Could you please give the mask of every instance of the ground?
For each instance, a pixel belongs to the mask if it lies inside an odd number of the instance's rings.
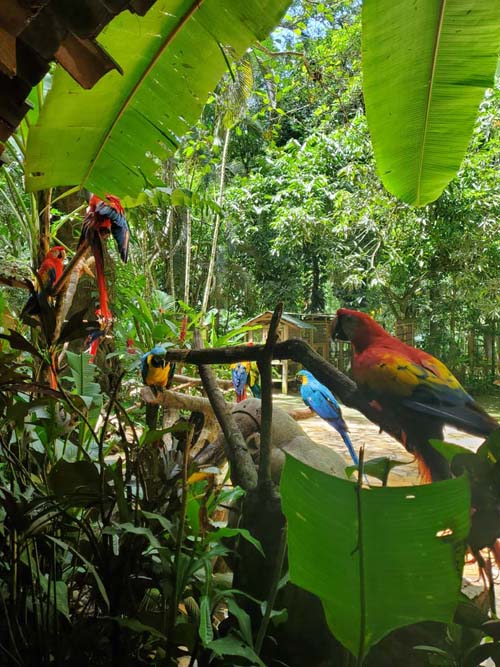
[[[413,458],[397,441],[384,433],[380,433],[377,427],[356,410],[342,406],[343,415],[349,427],[351,439],[356,450],[365,445],[365,460],[382,456],[410,463],[391,470],[389,478],[389,485],[393,486],[418,484],[418,470]],[[299,422],[302,428],[311,439],[322,444],[330,445],[349,462],[352,462],[340,435],[321,418],[314,416]],[[461,432],[453,428],[446,427],[445,432],[446,441],[455,443],[475,451],[482,442],[482,439]],[[292,394],[278,394],[273,397],[274,404],[287,410],[305,408],[304,404],[300,396]],[[486,397],[483,402],[485,408],[498,417],[497,411],[500,407],[500,401],[498,397]]]

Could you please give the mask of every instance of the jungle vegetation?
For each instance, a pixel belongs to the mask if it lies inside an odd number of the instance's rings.
[[[470,129],[461,132],[469,147],[448,184],[433,176],[416,193],[407,186],[408,164],[394,178],[381,173],[373,151],[386,151],[387,136],[367,121],[366,107],[383,102],[364,93],[362,51],[374,52],[359,0],[295,0],[270,35],[237,54],[224,54],[230,69],[212,89],[199,120],[179,133],[177,150],[157,155],[135,172],[130,187],[116,176],[131,231],[129,263],[119,263],[113,249],[106,253],[106,273],[115,321],[92,364],[84,343],[96,304],[95,279],[83,272],[64,325],[51,320],[34,327],[19,318],[28,292],[14,281],[1,292],[0,431],[0,665],[305,665],[372,665],[389,664],[474,666],[489,658],[500,663],[500,636],[494,598],[494,557],[499,533],[499,441],[494,433],[475,454],[446,443],[435,444],[451,463],[455,479],[410,489],[385,488],[392,460],[361,461],[377,489],[367,490],[335,456],[326,467],[337,476],[306,466],[311,452],[287,456],[279,496],[272,459],[284,437],[298,434],[271,404],[270,363],[272,354],[299,354],[274,342],[255,351],[263,379],[261,444],[252,459],[241,439],[256,433],[228,411],[208,365],[214,364],[219,378],[229,380],[228,362],[241,358],[241,323],[260,312],[332,313],[341,305],[371,312],[379,322],[444,360],[470,390],[494,393],[499,364],[500,278],[500,87],[488,86]],[[39,264],[45,242],[76,248],[88,193],[77,181],[51,183],[54,188],[31,191],[39,172],[33,147],[43,139],[43,113],[50,114],[50,83],[64,91],[65,79],[55,70],[33,94],[34,107],[9,144],[10,161],[0,170],[1,275],[22,280]],[[153,426],[146,418],[144,401],[158,400],[140,389],[140,355],[159,343],[172,350],[183,391],[167,392],[162,423]],[[486,587],[472,602],[459,592],[466,547],[479,563]],[[337,376],[300,347],[299,353],[325,383]],[[222,424],[232,470],[221,474],[224,447],[213,412]],[[58,359],[57,387],[48,387],[47,370]],[[203,448],[218,444],[217,457],[204,459]],[[99,184],[101,163],[86,185]],[[402,122],[414,137],[414,118]],[[426,197],[433,187],[443,191],[433,199]],[[243,505],[240,523],[232,516]]]

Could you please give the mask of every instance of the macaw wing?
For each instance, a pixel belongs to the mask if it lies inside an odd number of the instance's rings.
[[[123,214],[115,209],[114,207],[101,201],[96,207],[96,212],[98,215],[108,219],[111,221],[111,231],[119,250],[120,256],[123,262],[127,262],[128,258],[129,236],[129,230],[127,222]]]
[[[175,362],[171,362],[167,365],[169,366],[168,371],[168,377],[166,385],[167,390],[172,385],[174,377],[176,366]]]
[[[458,428],[480,436],[486,436],[498,427],[498,423],[468,394],[463,390],[453,390],[447,387],[432,385],[428,386],[422,385],[415,389],[411,397],[403,400],[402,404],[415,411],[440,418],[446,423],[454,425]]]
[[[463,388],[447,367],[438,360],[424,353],[419,354],[420,359],[410,359],[399,351],[371,350],[369,355],[365,354],[356,369],[355,378],[365,388],[369,389],[374,398],[383,398],[400,404],[412,410],[439,418],[445,423],[453,424],[473,433],[488,434],[498,425],[472,398]]]
[[[235,388],[238,393],[242,392],[247,380],[247,373],[245,367],[238,363],[238,366],[232,369],[232,381]]]
[[[53,286],[55,282],[57,277],[57,273],[55,267],[50,266],[50,267],[42,265],[37,272],[39,277],[39,281],[37,280],[38,286],[34,289],[45,291],[49,289]]]

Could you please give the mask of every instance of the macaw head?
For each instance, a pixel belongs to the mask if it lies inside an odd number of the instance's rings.
[[[314,376],[309,371],[305,370],[300,370],[296,375],[298,383],[303,385],[307,384],[310,380],[314,379]]]
[[[371,317],[368,314],[353,310],[341,308],[337,311],[337,315],[332,324],[331,333],[332,339],[338,339],[352,342],[356,349],[363,349],[377,338],[388,336],[388,333]]]
[[[62,246],[53,246],[48,252],[46,256],[46,258],[57,259],[62,261],[65,259],[66,255],[66,251],[64,247]]]
[[[103,200],[96,195],[92,193],[91,193],[90,198],[89,196],[88,206],[85,213],[94,212],[96,208],[96,206]]]
[[[157,368],[165,368],[166,364],[167,364],[165,356],[166,356],[166,349],[161,346],[156,346],[150,351],[151,359],[151,365]]]

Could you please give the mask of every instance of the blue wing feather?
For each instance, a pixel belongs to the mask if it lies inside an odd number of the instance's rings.
[[[303,383],[300,390],[303,401],[307,405],[320,417],[337,430],[343,439],[353,461],[357,465],[359,465],[359,461],[349,436],[347,432],[348,428],[343,418],[339,404],[329,389],[316,380],[311,374],[307,374],[307,382]]]
[[[124,216],[114,208],[104,202],[100,202],[96,207],[96,213],[104,218],[108,218],[111,222],[111,232],[118,247],[120,256],[123,262],[127,262],[128,258],[129,236],[129,230],[127,222]]]

